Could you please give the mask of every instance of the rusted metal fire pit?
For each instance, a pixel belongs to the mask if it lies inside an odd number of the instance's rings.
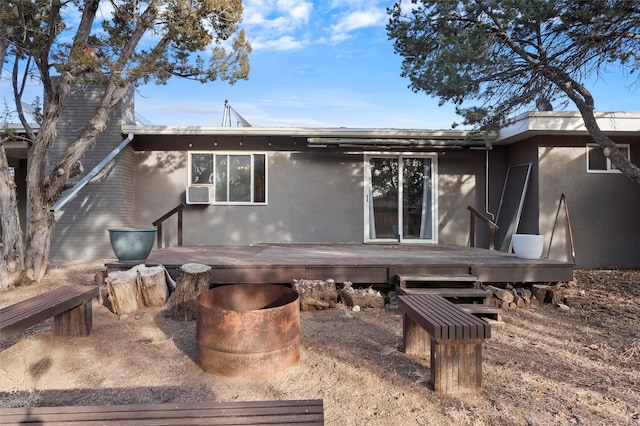
[[[258,378],[269,377],[284,370],[298,361],[300,353],[300,311],[297,292],[286,286],[269,284],[238,284],[218,287],[198,295],[196,330],[196,351],[197,361],[204,370],[228,376]]]

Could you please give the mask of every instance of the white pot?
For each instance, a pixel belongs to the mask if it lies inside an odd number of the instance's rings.
[[[513,250],[517,258],[534,259],[538,259],[542,255],[544,242],[544,235],[526,234],[515,234],[512,236]]]

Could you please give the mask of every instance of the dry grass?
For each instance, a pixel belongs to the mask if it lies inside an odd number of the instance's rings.
[[[157,309],[145,309],[122,320],[100,305],[94,305],[94,330],[89,338],[55,339],[47,322],[0,344],[0,406],[21,405],[86,405],[99,404],[323,398],[327,425],[577,425],[639,425],[640,421],[640,271],[631,270],[577,270],[574,281],[565,286],[568,292],[582,292],[593,301],[589,306],[564,313],[549,305],[505,312],[503,326],[495,328],[483,351],[484,387],[482,395],[441,396],[428,389],[429,356],[407,356],[400,351],[402,328],[399,312],[393,308],[352,312],[341,309],[302,313],[301,362],[275,377],[260,380],[234,379],[203,372],[195,361],[195,324],[166,320]],[[100,261],[88,264],[70,263],[54,268],[41,287],[14,290],[0,295],[0,306],[66,282],[90,282],[103,265]]]

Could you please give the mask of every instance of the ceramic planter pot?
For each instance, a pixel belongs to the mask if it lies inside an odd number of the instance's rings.
[[[513,249],[516,257],[527,259],[538,259],[542,255],[544,242],[544,235],[526,234],[514,234],[512,237]]]
[[[108,230],[112,248],[119,262],[136,264],[140,263],[144,263],[151,251],[156,238],[156,228],[112,228]]]

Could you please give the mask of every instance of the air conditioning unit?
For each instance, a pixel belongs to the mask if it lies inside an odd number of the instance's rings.
[[[213,188],[208,186],[187,186],[186,191],[186,204],[209,204],[213,198],[213,193],[212,195]]]

